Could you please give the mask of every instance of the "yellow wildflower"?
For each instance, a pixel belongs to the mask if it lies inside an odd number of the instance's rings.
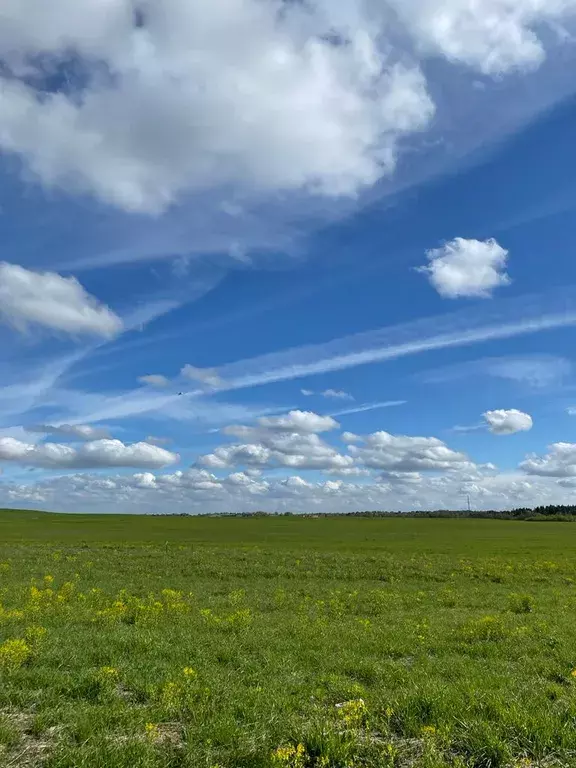
[[[384,748],[384,753],[390,762],[390,763],[395,764],[396,760],[398,756],[398,750],[395,745],[391,743],[387,743]]]
[[[359,728],[364,724],[367,714],[367,708],[363,698],[351,700],[336,705],[339,717],[342,719],[346,727],[351,728]]]
[[[29,592],[30,602],[28,607],[32,610],[40,610],[42,605],[46,606],[52,603],[54,595],[53,589],[47,587],[44,589],[40,589],[31,584]]]
[[[422,727],[421,732],[422,736],[427,738],[431,738],[435,736],[437,732],[437,730],[434,726],[428,725]]]
[[[110,666],[102,666],[99,671],[99,677],[103,680],[112,682],[118,680],[119,676],[119,672],[118,669]]]
[[[184,677],[187,679],[193,679],[197,677],[197,673],[195,669],[191,667],[184,667],[183,672]]]
[[[178,602],[182,600],[183,596],[182,592],[172,589],[166,588],[161,591],[162,598],[168,602]]]
[[[219,624],[223,621],[220,617],[213,613],[213,612],[209,607],[204,609],[200,609],[200,614],[207,623],[213,625]]]
[[[20,620],[24,618],[24,612],[20,610],[15,609],[11,610],[6,610],[0,603],[0,620]]]
[[[59,591],[57,596],[57,600],[62,603],[70,601],[74,594],[75,588],[75,584],[72,582],[65,582],[61,587]]]
[[[158,734],[158,726],[153,723],[149,722],[145,724],[145,733],[147,737],[153,739],[157,738]]]
[[[31,626],[26,629],[25,636],[27,641],[33,645],[41,642],[45,636],[47,632],[46,628],[41,626]]]
[[[573,669],[570,674],[572,677],[576,678],[576,669]]]
[[[181,686],[174,682],[168,681],[161,690],[161,702],[164,707],[169,710],[175,710],[181,707],[183,690]]]
[[[239,605],[237,604],[242,603],[245,598],[246,593],[244,589],[238,589],[232,591],[228,596],[229,601],[234,605]]]
[[[9,669],[16,669],[22,666],[31,656],[31,650],[25,639],[9,639],[0,645],[0,666]]]
[[[252,623],[253,617],[250,609],[248,608],[238,610],[231,614],[227,618],[227,623],[231,626],[247,626]]]
[[[277,748],[272,754],[272,764],[277,768],[304,768],[306,757],[306,751],[303,744],[299,743],[297,746],[290,745]]]

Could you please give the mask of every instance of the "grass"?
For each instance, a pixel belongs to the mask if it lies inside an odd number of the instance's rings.
[[[0,765],[54,768],[344,768],[576,766],[576,527],[547,523],[446,519],[242,519],[67,516],[5,511],[0,516]]]

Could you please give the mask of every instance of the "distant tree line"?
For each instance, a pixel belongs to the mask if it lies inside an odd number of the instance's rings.
[[[207,517],[232,517],[241,518],[274,517],[325,518],[355,517],[370,518],[412,517],[441,518],[485,518],[525,520],[552,520],[565,521],[576,520],[576,505],[548,505],[531,508],[523,507],[510,510],[448,510],[402,511],[368,510],[363,511],[324,513],[320,512],[310,513],[303,513],[286,511],[280,512],[269,512],[261,511],[230,513],[203,513]],[[197,516],[197,513],[176,513],[176,516]],[[158,516],[167,516],[162,513]]]

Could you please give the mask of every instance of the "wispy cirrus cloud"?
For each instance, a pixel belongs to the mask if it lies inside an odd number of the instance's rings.
[[[494,301],[488,310],[481,308],[469,309],[339,338],[322,344],[311,345],[273,353],[219,367],[218,373],[223,382],[221,389],[238,389],[326,373],[367,364],[381,362],[441,349],[467,346],[489,341],[536,333],[576,325],[576,289],[572,287],[564,290]]]
[[[76,279],[63,277],[59,273],[36,271],[10,265],[0,265],[4,270],[0,275],[0,295],[3,285],[10,300],[4,304],[0,314],[19,313],[14,322],[30,323],[26,338],[28,343],[24,355],[19,335],[9,328],[2,330],[3,351],[12,348],[13,356],[0,385],[0,426],[45,421],[48,412],[53,423],[82,424],[93,419],[81,417],[83,412],[89,415],[110,412],[112,418],[122,418],[126,415],[168,410],[175,393],[170,391],[157,398],[154,393],[137,390],[120,393],[99,393],[73,389],[73,382],[97,372],[109,370],[109,366],[90,362],[122,345],[136,344],[144,338],[143,334],[154,322],[177,309],[202,297],[219,283],[224,274],[222,270],[210,266],[193,272],[188,279],[181,279],[138,296],[131,293],[121,309],[114,312],[88,294]],[[77,332],[93,326],[94,335],[102,322],[109,323],[111,317],[118,329],[112,340],[102,331],[102,339],[82,341]],[[45,328],[58,332],[45,340]]]
[[[406,404],[407,400],[395,400],[391,401],[387,401],[374,403],[370,403],[344,409],[329,414],[334,417],[338,416],[349,415],[384,408],[400,406]]]
[[[470,425],[456,425],[448,431],[459,433],[467,433],[482,430],[486,430],[489,426],[484,422],[474,424]]]
[[[330,388],[320,391],[316,391],[305,388],[300,390],[301,394],[307,397],[316,396],[329,399],[354,401],[355,399],[353,395],[343,390]]]
[[[549,354],[525,354],[523,355],[510,355],[484,358],[425,371],[417,375],[418,380],[427,383],[434,383],[438,384],[470,377],[486,376],[511,382],[528,388],[535,391],[546,391],[551,387],[560,386],[573,375],[573,364],[568,358]]]
[[[102,439],[106,439],[110,437],[108,430],[104,428],[96,428],[89,425],[78,424],[78,425],[63,424],[57,425],[39,424],[26,427],[27,431],[33,433],[70,438],[71,440],[89,441]]]
[[[475,308],[344,337],[322,344],[286,350],[218,367],[212,373],[218,377],[220,393],[344,369],[452,347],[458,347],[576,325],[576,290],[571,289],[493,302],[488,312]],[[162,413],[171,418],[205,419],[203,400],[206,394],[203,388],[194,389],[181,396],[176,392],[140,388],[115,394],[76,393],[71,397],[65,389],[54,395],[60,406],[66,406],[59,419],[71,424],[105,422],[141,414]],[[238,407],[211,400],[220,414]],[[44,392],[53,383],[53,379],[47,383]]]
[[[157,388],[163,388],[167,387],[170,383],[168,379],[164,376],[160,374],[148,374],[138,377],[139,383]]]

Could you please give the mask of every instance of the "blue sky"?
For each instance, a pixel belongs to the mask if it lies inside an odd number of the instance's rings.
[[[149,3],[135,15],[133,2],[86,0],[80,16],[69,0],[55,0],[47,17],[27,0],[7,9],[0,38],[0,422],[0,505],[83,511],[161,511],[311,510],[462,508],[469,494],[475,508],[499,508],[571,501],[576,481],[576,377],[573,346],[576,312],[574,127],[576,108],[573,80],[575,1],[484,0],[471,8],[459,0],[284,4],[246,0]]]

